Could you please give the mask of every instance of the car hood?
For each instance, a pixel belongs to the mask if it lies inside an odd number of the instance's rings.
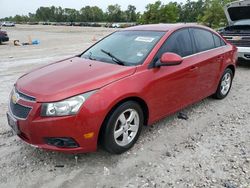
[[[224,11],[228,21],[229,25],[233,25],[235,21],[239,20],[250,19],[250,13],[249,15],[250,9],[250,0],[245,0],[243,1],[238,1],[227,4],[224,8]]]
[[[77,57],[74,57],[61,61],[39,68],[28,73],[19,78],[16,84],[16,88],[21,92],[31,96],[35,97],[37,102],[50,102],[57,101],[79,94],[100,88],[113,82],[133,74],[137,67],[129,67],[112,64],[90,60]]]

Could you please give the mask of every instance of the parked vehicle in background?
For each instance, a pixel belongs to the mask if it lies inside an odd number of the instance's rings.
[[[121,24],[117,23],[113,23],[111,27],[114,28],[120,28],[121,26]]]
[[[249,61],[250,61],[250,0],[245,0],[243,1],[237,1],[226,5],[224,9],[228,22],[228,26],[224,28],[219,30],[219,33],[226,39],[231,43],[238,47],[238,55],[239,59],[243,59]]]
[[[6,21],[2,23],[2,26],[5,27],[14,27],[15,25],[15,23],[13,22]]]
[[[9,38],[6,31],[1,31],[0,29],[0,44],[3,42],[5,42],[9,41]]]
[[[99,142],[109,152],[118,154],[126,151],[134,145],[140,134],[143,125],[151,125],[157,121],[189,105],[199,101],[209,96],[219,99],[225,98],[229,93],[235,72],[235,65],[237,57],[237,48],[226,41],[217,33],[209,28],[192,24],[158,24],[154,25],[142,25],[117,31],[98,42],[79,55],[39,68],[20,77],[14,85],[9,102],[9,109],[7,115],[9,124],[19,137],[26,142],[41,148],[50,150],[73,153],[77,153],[95,151]]]

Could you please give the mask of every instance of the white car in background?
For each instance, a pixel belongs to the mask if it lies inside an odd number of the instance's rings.
[[[237,1],[227,4],[224,8],[225,13],[228,21],[228,26],[218,31],[221,35],[231,43],[238,47],[238,55],[239,59],[243,59],[249,61],[250,61],[250,0],[244,0],[242,1]]]
[[[14,27],[15,25],[15,23],[13,22],[5,21],[7,22],[3,22],[2,25],[2,26],[7,27]]]
[[[120,28],[121,26],[122,25],[118,23],[114,23],[110,26],[113,28]]]

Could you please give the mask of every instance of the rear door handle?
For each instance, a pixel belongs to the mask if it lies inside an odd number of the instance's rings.
[[[223,56],[219,56],[218,55],[217,60],[222,60],[223,58]]]
[[[194,71],[198,69],[198,67],[196,66],[192,66],[190,69],[190,71]]]

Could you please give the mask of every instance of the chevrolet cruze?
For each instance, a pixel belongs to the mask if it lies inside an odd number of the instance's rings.
[[[196,25],[184,24],[158,24],[156,25],[146,25],[133,27],[115,32],[96,43],[81,54],[34,70],[20,77],[15,84],[10,96],[9,107],[7,114],[9,124],[19,137],[27,143],[45,149],[73,153],[88,152],[95,151],[100,143],[109,152],[118,154],[126,151],[134,145],[140,134],[143,125],[151,125],[155,122],[189,105],[209,96],[222,100],[229,93],[234,75],[237,56],[237,51],[236,47],[228,43],[218,34],[210,28]]]

